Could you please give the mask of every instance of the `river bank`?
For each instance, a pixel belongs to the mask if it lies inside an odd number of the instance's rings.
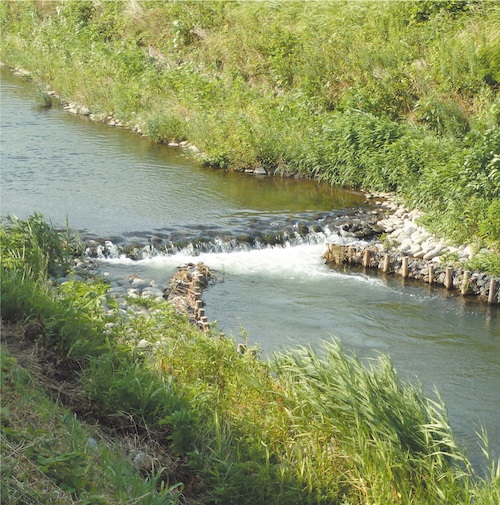
[[[496,304],[500,303],[500,278],[480,271],[472,271],[468,266],[476,253],[471,245],[456,246],[434,236],[424,227],[419,224],[420,212],[416,209],[410,211],[398,203],[393,194],[367,194],[368,200],[376,200],[379,206],[386,209],[387,213],[383,218],[376,221],[376,225],[382,230],[380,241],[366,245],[341,245],[329,243],[323,256],[327,264],[338,267],[343,266],[368,269],[375,269],[389,275],[395,275],[430,284],[438,284],[463,296],[475,296],[480,301]]]

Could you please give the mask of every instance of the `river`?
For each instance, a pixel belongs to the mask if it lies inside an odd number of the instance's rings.
[[[168,242],[174,237],[185,245],[168,254],[157,254],[137,261],[121,258],[102,260],[102,267],[116,274],[140,273],[164,285],[177,266],[193,259],[193,243],[201,238],[209,243],[196,258],[217,271],[218,282],[204,293],[207,315],[226,334],[260,347],[264,357],[282,348],[308,344],[320,350],[322,341],[333,337],[364,359],[372,359],[379,353],[388,354],[404,380],[421,382],[426,394],[432,397],[436,387],[446,404],[458,441],[466,446],[473,462],[478,468],[483,462],[476,433],[482,425],[487,429],[494,456],[500,458],[500,312],[498,308],[448,295],[444,290],[361,272],[341,272],[328,268],[321,259],[326,240],[343,241],[343,237],[324,226],[320,233],[286,235],[281,246],[267,246],[263,241],[245,243],[237,241],[262,229],[293,230],[298,222],[312,225],[325,222],[325,217],[362,204],[362,195],[307,181],[229,173],[200,167],[177,149],[155,144],[128,131],[76,117],[56,107],[43,109],[36,106],[33,86],[1,70],[1,215],[12,213],[23,219],[36,210],[58,225],[67,220],[72,228],[80,230],[84,236],[110,240],[116,244]],[[224,236],[223,246],[215,247]]]

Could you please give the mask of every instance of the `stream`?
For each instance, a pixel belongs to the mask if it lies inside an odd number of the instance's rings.
[[[449,417],[459,442],[465,446],[473,463],[478,469],[484,462],[476,432],[486,427],[494,457],[500,458],[500,308],[454,296],[440,288],[419,285],[375,273],[330,269],[321,258],[327,240],[342,244],[354,240],[342,233],[341,220],[355,208],[368,212],[361,193],[334,188],[311,181],[231,173],[200,167],[179,149],[158,145],[133,133],[70,114],[59,107],[41,108],[36,106],[34,86],[1,69],[1,79],[1,194],[0,209],[2,216],[13,214],[25,219],[35,210],[59,226],[66,222],[85,236],[118,251],[127,247],[136,251],[133,259],[112,253],[100,260],[100,267],[115,276],[142,275],[165,287],[175,269],[184,263],[202,261],[217,274],[217,282],[204,293],[207,316],[225,333],[260,349],[264,357],[280,349],[308,345],[320,350],[322,341],[337,337],[346,349],[369,361],[381,353],[389,355],[403,380],[421,383],[425,393],[433,399],[436,387],[447,406]]]

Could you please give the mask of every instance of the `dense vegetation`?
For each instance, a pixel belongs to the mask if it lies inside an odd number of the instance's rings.
[[[202,150],[205,163],[231,170],[261,165],[282,175],[296,173],[335,184],[395,191],[411,205],[423,208],[434,231],[498,249],[500,241],[500,29],[500,5],[495,1],[383,2],[188,2],[67,0],[63,1],[0,2],[2,62],[27,69],[43,88],[47,84],[66,100],[76,101],[105,116],[110,112],[159,141],[188,139]],[[163,302],[147,315],[107,318],[101,306],[107,286],[99,280],[52,285],[51,277],[71,271],[72,256],[79,253],[78,241],[69,233],[55,231],[37,214],[25,221],[4,222],[0,231],[2,319],[17,326],[13,334],[36,355],[77,376],[76,390],[100,421],[125,419],[141,433],[154,435],[178,464],[166,469],[164,458],[140,476],[109,441],[89,444],[90,432],[37,388],[37,380],[5,348],[2,352],[2,503],[173,503],[278,504],[305,503],[349,505],[375,503],[496,505],[500,500],[500,466],[492,461],[484,479],[476,477],[463,450],[456,444],[441,403],[425,399],[418,387],[402,383],[385,357],[370,367],[345,354],[337,342],[326,343],[321,358],[307,348],[276,356],[268,363],[236,352],[233,340],[200,333]],[[144,338],[151,347],[137,346]]]
[[[258,504],[316,503],[327,504],[397,503],[430,505],[442,503],[492,505],[500,500],[500,468],[492,461],[484,479],[476,477],[463,450],[456,444],[441,403],[424,398],[419,388],[401,382],[385,356],[369,367],[343,352],[337,341],[326,343],[322,358],[307,348],[279,354],[267,363],[248,353],[239,355],[233,342],[214,331],[209,335],[199,332],[165,302],[147,315],[105,316],[101,305],[106,287],[100,280],[70,281],[59,286],[51,282],[52,275],[71,272],[71,257],[79,251],[78,241],[69,233],[56,231],[36,214],[25,221],[12,220],[1,225],[1,300],[3,322],[17,323],[17,329],[8,341],[8,348],[25,349],[23,361],[29,363],[36,355],[51,375],[69,375],[50,385],[60,399],[72,395],[64,391],[65,380],[72,381],[73,404],[84,417],[86,408],[102,423],[117,427],[119,419],[144,437],[157,437],[158,448],[168,446],[171,461],[183,461],[182,466],[168,467],[161,458],[140,477],[109,439],[101,439],[64,410],[52,407],[55,400],[38,390],[36,381],[5,348],[2,352],[2,503],[133,503],[142,504],[177,503],[184,498],[193,503]],[[139,340],[148,340],[149,346],[138,346]]]
[[[37,81],[55,89],[62,97],[89,106],[95,113],[112,113],[125,122],[139,127],[157,141],[188,139],[203,151],[205,163],[231,169],[262,165],[280,174],[296,173],[343,185],[397,192],[409,205],[421,207],[427,214],[427,224],[439,234],[492,247],[498,252],[500,233],[500,3],[486,0],[398,2],[298,1],[237,2],[215,1],[135,1],[100,2],[88,0],[52,1],[6,1],[1,3],[2,59],[7,65],[24,67],[33,73]]]

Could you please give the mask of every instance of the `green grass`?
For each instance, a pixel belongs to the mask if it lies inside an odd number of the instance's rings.
[[[98,114],[115,113],[124,123],[137,124],[157,142],[187,139],[202,149],[205,164],[236,170],[261,165],[282,174],[298,173],[340,185],[395,191],[410,205],[426,211],[430,228],[441,235],[489,246],[497,255],[500,240],[498,200],[500,196],[499,148],[500,104],[498,96],[500,77],[500,9],[497,1],[389,2],[270,1],[264,2],[189,1],[171,2],[96,2],[88,1],[42,2],[1,2],[2,60],[9,65],[30,69],[36,81],[52,86],[63,98],[85,104]]]
[[[94,426],[82,424],[71,411],[60,406],[52,397],[48,396],[32,374],[18,363],[3,347],[1,351],[2,376],[1,439],[2,464],[1,471],[1,498],[4,505],[25,504],[114,504],[173,505],[178,503],[179,496],[174,486],[170,488],[160,486],[153,473],[146,480],[132,467],[133,455],[125,453],[133,445],[131,441],[113,439]],[[143,449],[147,445],[135,440],[138,448]]]
[[[336,340],[325,344],[321,356],[308,348],[279,354],[267,362],[252,353],[238,354],[235,342],[213,331],[208,335],[198,331],[165,302],[159,302],[152,313],[133,317],[113,316],[113,327],[107,327],[101,309],[103,285],[74,281],[61,288],[49,283],[46,269],[33,281],[26,259],[20,266],[15,248],[7,248],[2,255],[2,306],[10,307],[9,319],[20,323],[20,331],[10,342],[18,349],[32,341],[31,353],[62,372],[64,363],[73,367],[65,370],[79,394],[73,405],[99,413],[97,418],[115,429],[132,426],[162,448],[169,447],[170,459],[184,462],[173,472],[157,471],[138,477],[126,462],[115,462],[115,450],[101,448],[97,458],[87,443],[90,431],[80,426],[73,415],[57,408],[36,387],[35,381],[6,351],[2,355],[2,423],[3,489],[11,503],[168,503],[176,503],[179,491],[192,503],[277,504],[345,504],[393,503],[413,505],[468,504],[496,504],[500,495],[500,464],[489,458],[489,473],[482,479],[476,476],[463,449],[456,444],[442,401],[426,399],[418,386],[402,383],[386,356],[369,366],[346,354]],[[22,244],[20,229],[29,235],[24,222],[18,222],[15,227],[2,229],[6,243],[11,243],[11,234]],[[62,262],[67,254],[62,248],[55,260]],[[484,451],[488,453],[487,437],[483,435]],[[160,495],[150,492],[160,486]],[[137,346],[142,339],[149,344]]]

